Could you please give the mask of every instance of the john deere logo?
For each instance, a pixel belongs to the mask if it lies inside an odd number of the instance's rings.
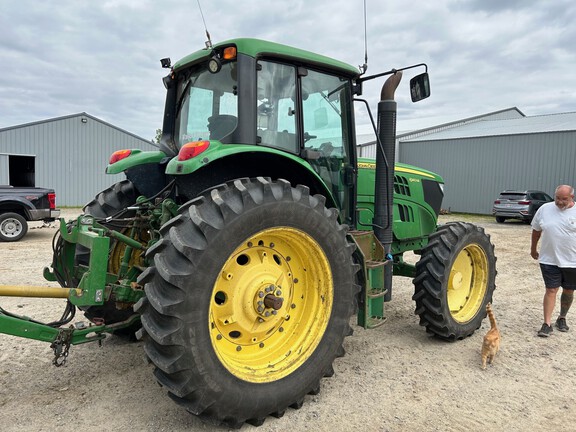
[[[375,169],[376,165],[375,163],[363,162],[359,162],[358,165],[359,168],[374,169]]]

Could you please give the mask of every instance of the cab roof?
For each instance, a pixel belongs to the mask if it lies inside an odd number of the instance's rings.
[[[256,58],[267,57],[271,57],[289,60],[317,66],[334,70],[338,73],[351,78],[357,77],[360,73],[359,69],[351,65],[332,58],[289,46],[259,39],[247,38],[237,38],[224,41],[213,45],[212,49],[206,48],[197,51],[181,59],[174,64],[174,71],[202,59],[208,59],[212,54],[212,50],[228,46],[235,45],[239,54],[247,55]]]

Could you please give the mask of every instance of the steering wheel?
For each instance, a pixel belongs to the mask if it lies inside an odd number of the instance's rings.
[[[317,138],[317,136],[315,135],[311,135],[307,132],[304,132],[303,138],[305,143],[310,140],[313,139]]]

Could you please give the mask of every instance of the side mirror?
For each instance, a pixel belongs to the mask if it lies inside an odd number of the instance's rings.
[[[430,86],[428,73],[423,73],[414,77],[410,81],[410,88],[411,98],[412,102],[417,102],[430,96]]]

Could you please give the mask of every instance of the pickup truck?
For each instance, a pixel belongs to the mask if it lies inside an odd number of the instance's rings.
[[[56,209],[56,195],[53,189],[34,187],[22,187],[0,186],[0,241],[13,242],[22,239],[28,230],[28,221],[38,221],[51,222],[60,216],[60,210]]]

